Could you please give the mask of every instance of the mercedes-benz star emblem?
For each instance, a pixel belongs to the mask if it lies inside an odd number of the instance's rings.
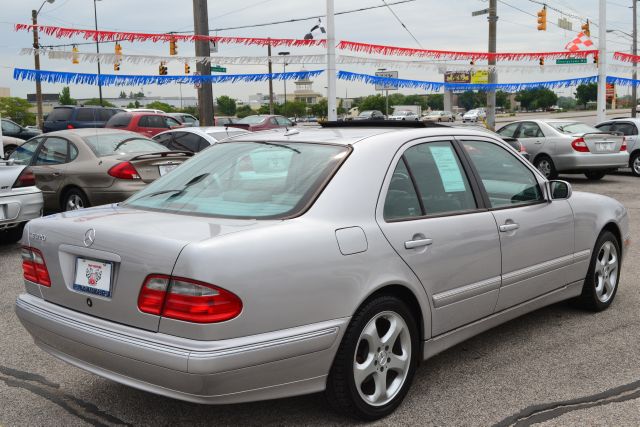
[[[95,239],[95,230],[93,228],[86,230],[83,242],[86,247],[89,247],[94,243]]]

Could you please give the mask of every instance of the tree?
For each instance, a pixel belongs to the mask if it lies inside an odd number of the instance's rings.
[[[508,109],[507,104],[511,105],[510,104],[508,96],[508,93],[498,90],[500,91],[496,91],[496,106],[504,109]]]
[[[300,101],[289,101],[281,107],[282,115],[287,117],[294,116],[298,117],[301,116],[306,116],[307,103]]]
[[[166,113],[175,112],[176,108],[169,104],[161,102],[162,101],[154,101],[148,104],[147,104],[145,108],[161,110],[165,112]]]
[[[239,118],[243,118],[247,116],[255,114],[254,112],[249,105],[243,105],[236,108],[236,116]]]
[[[186,106],[181,109],[178,110],[178,112],[189,114],[197,118],[199,118],[199,111],[197,107],[198,106]]]
[[[473,91],[466,91],[458,95],[458,104],[466,110],[472,110],[478,106],[478,101],[476,95]]]
[[[119,98],[124,99],[128,98],[127,97],[127,95],[125,91],[124,90],[120,92],[119,97]]]
[[[360,112],[367,110],[377,110],[385,112],[385,97],[381,95],[371,95],[373,96],[368,96],[364,98],[358,103],[358,107]]]
[[[126,108],[132,108],[130,109],[136,108],[140,108],[141,106],[140,102],[137,100],[134,101],[136,102],[129,102],[129,103]]]
[[[577,100],[571,97],[562,96],[558,98],[557,105],[564,110],[570,110],[575,109],[575,108],[577,104]]]
[[[86,106],[94,105],[98,106],[102,105],[104,107],[116,107],[116,105],[110,102],[103,99],[102,103],[101,103],[99,98],[93,98],[83,103]]]
[[[59,103],[62,105],[76,105],[77,101],[70,96],[70,89],[68,86],[64,86],[59,96]]]
[[[236,111],[236,101],[228,96],[224,95],[216,98],[216,102],[218,107],[219,114],[227,116],[231,116],[235,115]]]
[[[316,103],[311,106],[311,114],[316,117],[323,118],[328,116],[328,101],[323,98]],[[339,114],[344,114],[339,111],[336,112]],[[342,105],[342,100],[340,100],[340,105]],[[340,110],[341,107],[337,109]],[[345,110],[342,108],[343,111]]]
[[[9,118],[24,126],[29,125],[35,125],[35,115],[28,110],[32,107],[29,102],[21,98],[15,97],[4,97],[0,99],[0,114],[4,118]]]
[[[582,84],[577,87],[575,94],[577,102],[582,105],[586,108],[588,102],[597,100],[597,83],[593,83],[589,84]]]
[[[413,95],[407,95],[404,101],[405,105],[420,105],[423,110],[427,109],[429,105],[429,100],[433,95],[421,95],[415,94]],[[443,95],[435,95],[436,97],[439,96],[443,99]],[[435,102],[437,105],[437,99],[434,98]]]
[[[428,96],[426,100],[426,105],[433,110],[443,110],[444,108],[444,95],[442,94],[433,94]]]
[[[540,87],[538,88],[534,88],[521,91],[516,95],[516,101],[520,102],[522,107],[528,110],[534,110],[539,108],[546,109],[556,104],[558,97],[552,90]]]

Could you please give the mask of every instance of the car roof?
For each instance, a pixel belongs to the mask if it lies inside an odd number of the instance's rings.
[[[610,122],[616,122],[623,121],[632,122],[636,124],[640,125],[640,118],[634,118],[631,117],[627,118],[617,118],[607,119],[599,123]]]
[[[134,132],[123,130],[111,128],[78,128],[76,129],[68,129],[57,131],[47,133],[39,136],[74,136],[82,138],[82,137],[98,135],[103,135],[119,133],[120,134],[128,134],[132,136],[138,136],[142,138],[146,138],[144,136]]]

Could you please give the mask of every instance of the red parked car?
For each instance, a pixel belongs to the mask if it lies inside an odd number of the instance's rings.
[[[277,115],[254,115],[246,117],[228,125],[231,127],[236,127],[252,131],[257,131],[295,126],[295,123],[283,116]]]
[[[174,118],[165,114],[138,112],[123,112],[116,114],[109,119],[104,127],[109,128],[113,128],[135,132],[150,137],[162,132],[172,129],[184,126]]]

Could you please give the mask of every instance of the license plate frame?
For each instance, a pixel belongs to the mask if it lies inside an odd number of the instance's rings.
[[[179,166],[179,164],[167,164],[163,165],[158,165],[158,168],[160,176],[163,176],[170,172]]]
[[[83,257],[76,257],[76,268],[74,276],[73,289],[78,292],[108,298],[112,297],[113,273],[113,262],[99,260]]]
[[[612,142],[596,142],[596,148],[598,152],[613,152],[614,150],[615,144]]]

